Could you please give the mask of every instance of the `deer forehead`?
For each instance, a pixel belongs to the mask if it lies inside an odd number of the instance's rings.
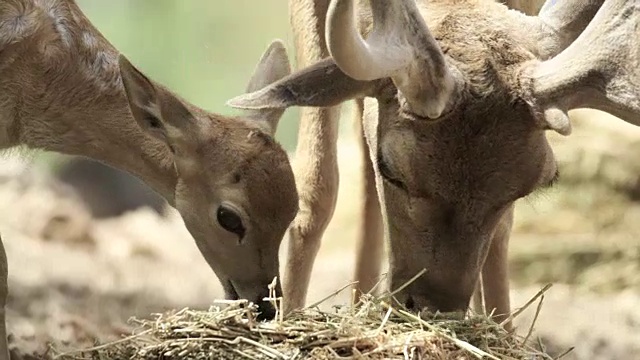
[[[277,160],[263,158],[253,162],[245,173],[244,188],[245,194],[249,207],[247,211],[257,224],[260,230],[266,233],[277,233],[281,236],[298,211],[298,195],[292,170],[288,162],[283,159]]]
[[[430,123],[394,118],[395,109],[381,112],[381,123],[378,134],[379,148],[377,154],[389,169],[404,180],[412,196],[434,196],[445,199],[473,200],[486,199],[487,194],[502,193],[498,197],[492,196],[490,200],[503,201],[509,197],[533,191],[540,178],[545,176],[545,165],[552,156],[543,132],[537,127],[524,106],[516,106],[495,101],[493,111],[485,112],[481,103],[451,114],[449,118],[437,123]]]
[[[199,150],[201,160],[205,164],[204,169],[200,163],[200,172],[204,171],[208,172],[210,180],[218,187],[224,183],[238,195],[238,200],[252,218],[264,219],[267,223],[273,221],[282,222],[281,217],[289,217],[291,213],[297,211],[297,193],[293,173],[287,153],[271,136],[251,127],[238,126],[234,125],[222,133],[216,134],[210,139],[202,144]]]

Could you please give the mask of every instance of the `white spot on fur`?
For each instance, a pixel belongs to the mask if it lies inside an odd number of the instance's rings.
[[[95,37],[91,33],[84,31],[81,36],[82,42],[83,45],[89,49],[95,48],[97,45],[97,41]]]
[[[87,49],[87,53],[91,54],[85,61],[88,67],[88,76],[96,76],[100,74],[109,67],[110,64],[116,62],[115,57],[101,49],[99,41],[92,33],[85,31],[81,34],[80,41],[81,39],[81,45]]]
[[[53,6],[48,9],[47,13],[51,18],[54,24],[55,29],[59,35],[61,40],[65,46],[70,46],[72,38],[70,33],[68,29],[64,23],[65,18],[65,14],[61,14],[56,10],[58,10],[54,3]]]

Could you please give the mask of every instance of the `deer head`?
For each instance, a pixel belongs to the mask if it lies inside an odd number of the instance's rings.
[[[326,37],[331,57],[254,92],[229,100],[228,105],[249,109],[275,109],[293,106],[332,106],[349,99],[367,97],[365,131],[375,169],[391,254],[391,287],[398,287],[425,268],[425,273],[398,295],[411,308],[447,311],[466,310],[495,231],[510,220],[514,202],[554,183],[558,176],[557,164],[544,132],[551,130],[567,136],[571,130],[567,111],[581,106],[603,110],[635,124],[640,114],[640,47],[638,43],[640,4],[633,0],[583,1],[547,1],[538,17],[528,17],[492,1],[370,0],[371,18],[366,11],[356,12],[353,0],[332,0],[327,18]],[[356,23],[364,24],[359,32]]]
[[[278,251],[285,231],[297,212],[298,198],[288,155],[272,137],[284,109],[249,111],[241,117],[227,117],[205,111],[184,100],[134,67],[93,25],[73,0],[2,0],[0,6],[0,29],[0,127],[11,130],[0,137],[0,147],[7,148],[17,145],[93,158],[135,175],[161,194],[178,211],[205,258],[220,280],[229,299],[243,298],[258,303],[263,317],[272,317],[276,310],[263,298],[269,294],[269,285],[279,273]],[[281,41],[274,41],[263,55],[249,82],[247,92],[255,91],[289,74],[290,68],[287,53]]]
[[[179,211],[187,227],[205,258],[220,279],[228,299],[244,298],[259,304],[262,318],[272,318],[276,309],[262,299],[270,294],[268,286],[279,273],[278,250],[285,231],[297,212],[298,200],[293,175],[286,152],[272,137],[283,109],[249,112],[244,117],[228,118],[206,112],[190,105],[162,86],[153,82],[121,55],[119,61],[123,83],[133,118],[144,131],[167,146],[171,151],[177,179],[172,205]],[[274,41],[267,50],[260,61],[249,83],[247,91],[254,91],[288,74],[290,68],[285,48],[280,41]],[[280,292],[279,281],[276,292]]]

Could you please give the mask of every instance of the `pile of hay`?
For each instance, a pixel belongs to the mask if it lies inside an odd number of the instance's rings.
[[[139,326],[132,335],[114,342],[75,352],[55,355],[57,359],[281,359],[474,359],[551,359],[551,357],[527,345],[527,340],[507,333],[496,323],[483,316],[474,315],[455,320],[436,314],[424,320],[398,306],[391,306],[388,301],[389,297],[377,297],[365,294],[355,306],[335,308],[331,311],[321,311],[316,304],[291,314],[284,319],[279,315],[271,322],[259,322],[255,320],[257,307],[245,301],[219,301],[207,311],[196,311],[188,309],[156,315],[154,320],[131,319]]]

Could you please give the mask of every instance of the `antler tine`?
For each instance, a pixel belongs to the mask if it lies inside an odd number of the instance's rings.
[[[532,71],[533,89],[533,96],[542,108],[548,110],[561,110],[565,115],[568,110],[576,108],[592,108],[605,111],[628,122],[640,125],[640,40],[640,0],[606,0],[591,22],[577,39],[573,43],[557,56],[536,66]]]
[[[584,30],[605,0],[547,0],[543,5],[538,15],[534,16],[527,15],[519,11],[511,11],[514,22],[531,41],[531,50],[541,59],[545,60],[555,56],[568,47]]]
[[[574,41],[575,41],[591,21],[604,2],[606,0],[547,0],[542,7],[538,15],[538,17],[550,31],[554,34],[555,40],[555,49],[559,52],[565,49]]]
[[[421,116],[431,118],[437,118],[451,105],[456,83],[453,72],[446,62],[442,50],[431,34],[414,0],[369,0],[373,15],[373,29],[365,42],[356,26],[355,0],[333,0],[329,7],[325,34],[329,51],[338,66],[344,73],[357,80],[371,80],[390,77],[406,99],[412,111]]]

